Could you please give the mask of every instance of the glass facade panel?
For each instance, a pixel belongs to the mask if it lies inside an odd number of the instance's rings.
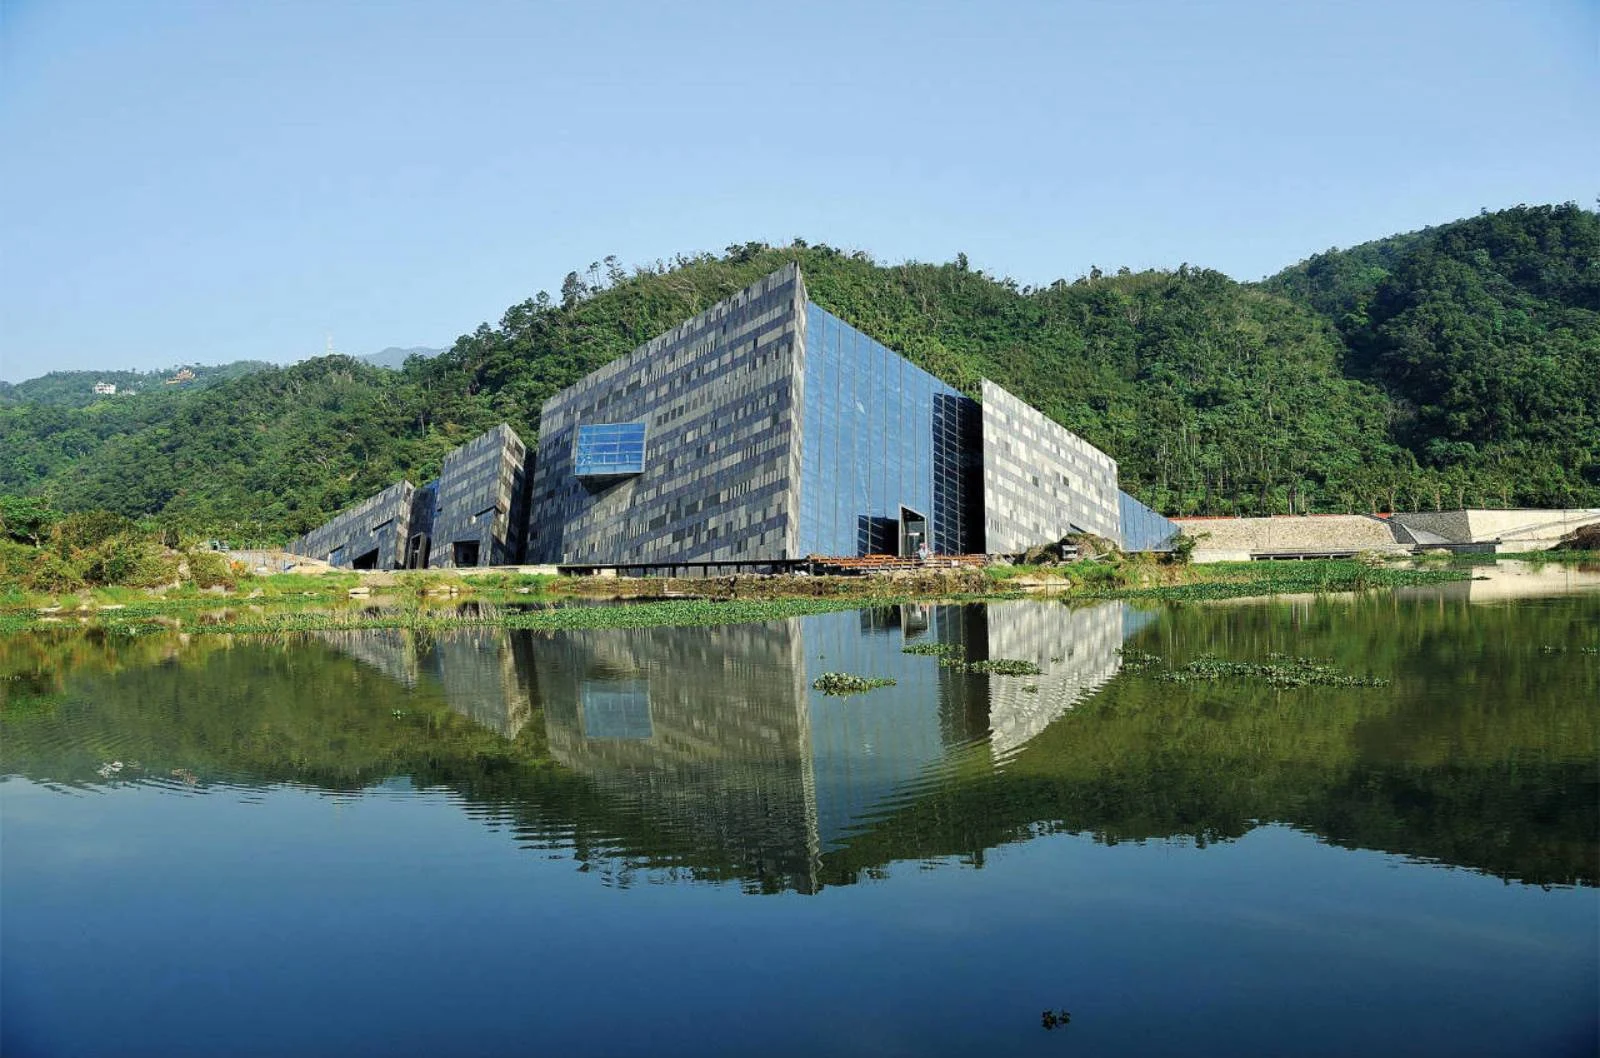
[[[643,473],[646,424],[641,422],[630,423],[590,424],[577,426],[574,455],[574,475],[580,477],[635,475]]]
[[[1119,489],[1118,498],[1124,549],[1128,551],[1147,551],[1170,550],[1173,537],[1178,533],[1179,527],[1127,493]]]
[[[580,685],[585,735],[591,739],[622,740],[649,739],[654,731],[651,720],[648,680],[616,680],[608,681],[586,680]]]
[[[935,553],[954,554],[982,551],[981,468],[978,406],[975,402],[813,303],[808,302],[799,553],[832,556],[899,553],[901,545],[901,506],[923,514],[928,519],[928,541]]]

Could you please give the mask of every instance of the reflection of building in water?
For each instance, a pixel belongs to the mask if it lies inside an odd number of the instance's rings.
[[[532,669],[527,638],[492,628],[468,628],[431,632],[394,629],[319,633],[317,637],[405,686],[434,685],[454,711],[509,738],[515,738],[532,713],[531,678]]]
[[[347,652],[407,682],[433,682],[455,710],[511,737],[525,724],[534,701],[543,709],[549,751],[556,761],[591,780],[621,818],[615,829],[670,837],[689,867],[716,865],[761,889],[815,890],[823,855],[844,846],[882,817],[914,800],[956,769],[992,769],[1118,671],[1120,643],[1146,620],[1118,602],[1078,610],[1051,603],[1019,602],[985,605],[913,605],[852,611],[765,623],[686,628],[600,629],[528,634],[476,629],[442,634],[372,633],[360,643],[334,639]],[[1034,661],[1044,672],[1032,677],[990,676],[940,664],[938,657],[903,652],[916,644],[945,644],[970,661],[1004,658]],[[896,686],[859,696],[829,697],[810,686],[825,671],[893,678]]]
[[[498,629],[478,628],[435,633],[425,638],[419,661],[421,669],[438,680],[446,700],[453,710],[509,738],[515,738],[532,714],[531,659],[528,638]]]
[[[1155,615],[1116,604],[1076,609],[1019,601],[989,604],[985,609],[989,657],[1031,661],[1044,671],[1039,676],[991,680],[989,703],[990,744],[997,759],[1004,759],[1022,747],[1079,700],[1097,690],[1120,671],[1120,648],[1124,640]]]
[[[804,892],[814,886],[819,855],[842,846],[871,822],[913,799],[955,767],[990,766],[994,755],[1009,754],[1117,672],[1122,638],[1145,623],[1119,602],[1076,611],[1057,605],[1022,602],[997,606],[919,605],[861,610],[757,625],[570,632],[534,640],[534,660],[552,754],[565,765],[592,778],[632,814],[717,843],[766,885],[777,879]],[[1037,677],[996,677],[964,672],[902,649],[912,644],[947,644],[971,660],[1006,657],[1037,661],[1045,673]],[[896,686],[863,696],[829,697],[809,685],[829,671],[893,678]]]
[[[731,858],[741,874],[766,888],[814,889],[818,850],[809,769],[809,736],[797,621],[717,627],[584,630],[530,637],[529,644],[552,757],[592,779],[622,810],[695,845],[715,844],[720,858]]]

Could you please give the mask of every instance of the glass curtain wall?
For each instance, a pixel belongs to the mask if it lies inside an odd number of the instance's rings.
[[[929,545],[939,554],[964,553],[970,549],[965,515],[982,484],[971,480],[973,464],[966,449],[978,411],[976,403],[813,303],[807,303],[799,553],[833,556],[897,554],[901,547],[901,506],[927,516]]]

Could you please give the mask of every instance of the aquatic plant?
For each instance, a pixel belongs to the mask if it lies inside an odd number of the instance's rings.
[[[1035,662],[1025,660],[1000,658],[969,662],[966,666],[967,671],[991,675],[1018,676],[1040,675],[1043,671]]]
[[[1140,672],[1163,664],[1163,659],[1158,655],[1130,648],[1122,648],[1118,651],[1121,656],[1123,670],[1130,672]]]
[[[840,696],[862,693],[879,687],[895,685],[896,681],[891,678],[864,677],[851,674],[831,672],[819,676],[811,686],[827,695]]]
[[[1070,1023],[1071,1019],[1070,1013],[1063,1009],[1058,1011],[1046,1009],[1041,1016],[1041,1025],[1047,1032],[1059,1027],[1063,1027]]]
[[[962,648],[959,644],[939,643],[928,643],[926,644],[915,644],[903,647],[901,652],[905,654],[942,657],[959,657],[963,653]]]
[[[1228,661],[1211,654],[1200,655],[1180,668],[1161,673],[1155,678],[1168,683],[1217,682],[1226,680],[1261,681],[1278,688],[1314,686],[1369,687],[1386,686],[1389,681],[1380,678],[1355,676],[1344,672],[1327,660],[1292,656],[1279,653],[1268,653],[1266,663]]]

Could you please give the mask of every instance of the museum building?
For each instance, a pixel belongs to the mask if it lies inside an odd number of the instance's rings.
[[[1118,489],[1116,461],[988,380],[981,383],[981,403],[953,388],[809,300],[799,268],[792,263],[556,394],[543,405],[528,534],[529,561],[554,565],[783,560],[810,556],[917,555],[924,545],[938,554],[1017,553],[1075,532],[1093,532],[1131,550],[1158,549],[1177,528]]]
[[[518,436],[504,424],[446,456],[439,480],[419,489],[403,481],[293,542],[290,551],[357,568],[414,568],[525,563],[587,566],[699,562],[778,563],[818,556],[1019,553],[1075,532],[1094,533],[1130,550],[1160,550],[1178,527],[1118,489],[1116,461],[991,381],[982,379],[978,400],[955,389],[809,300],[799,266],[790,264],[557,393],[542,406],[537,456],[530,460]]]

